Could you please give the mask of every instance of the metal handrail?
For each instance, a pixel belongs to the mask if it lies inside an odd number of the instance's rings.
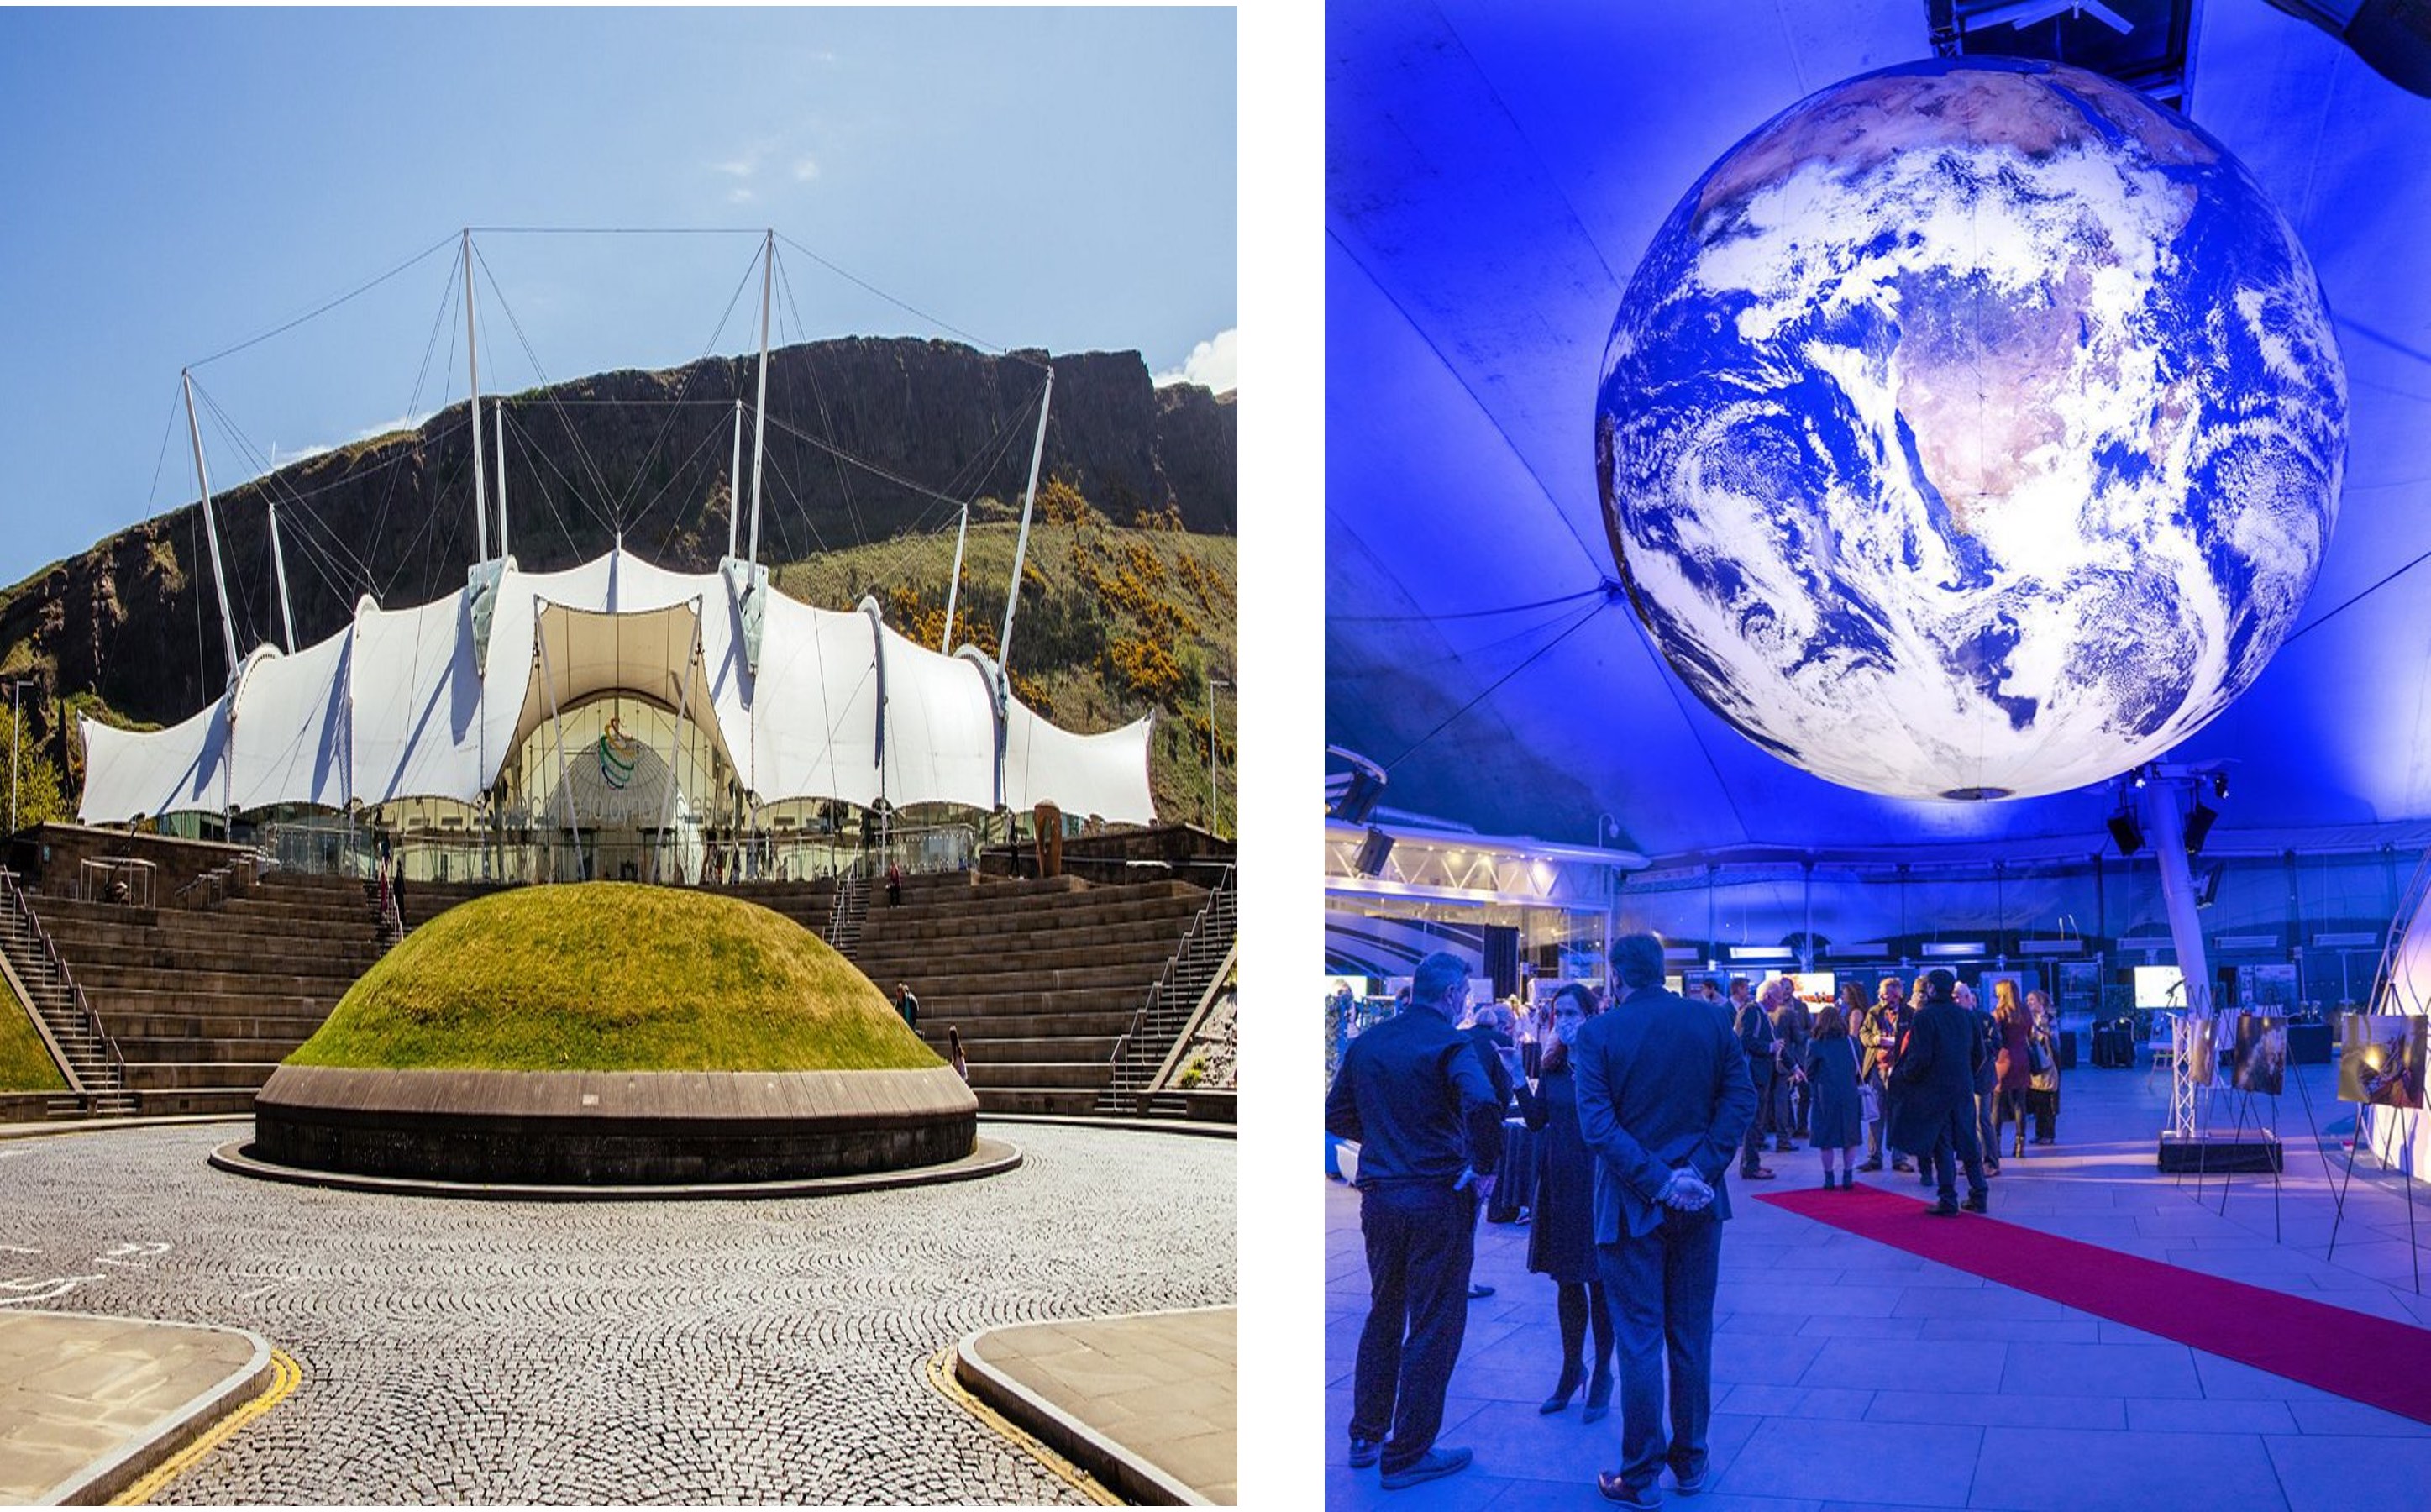
[[[1117,1037],[1109,1060],[1115,1091],[1124,1091],[1124,1057],[1132,1041],[1146,1033],[1168,989],[1176,985],[1187,966],[1196,960],[1203,928],[1227,899],[1235,880],[1234,865],[1226,863],[1210,890],[1208,899],[1196,915],[1173,954],[1168,957],[1157,982],[1149,986],[1141,1007],[1135,1011],[1131,1028]]]
[[[27,925],[30,933],[41,944],[53,975],[65,989],[80,1014],[92,1037],[103,1048],[115,1085],[102,1090],[124,1091],[126,1064],[122,1051],[103,1025],[38,916],[34,914],[13,874],[0,869],[0,886]]]

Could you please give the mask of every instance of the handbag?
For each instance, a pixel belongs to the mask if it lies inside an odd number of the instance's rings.
[[[2038,1076],[2050,1071],[2050,1055],[2040,1035],[2030,1036],[2027,1057],[2027,1065],[2030,1075]]]
[[[1871,1084],[1860,1084],[1861,1121],[1869,1124],[1877,1121],[1882,1117],[1880,1095]]]

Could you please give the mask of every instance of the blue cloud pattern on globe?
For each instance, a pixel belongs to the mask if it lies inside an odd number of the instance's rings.
[[[2097,782],[2159,755],[2204,726],[2253,683],[2297,619],[2330,539],[2345,455],[2346,380],[2321,287],[2293,230],[2227,149],[2190,123],[2091,72],[2025,60],[1971,59],[1905,64],[1836,84],[1798,103],[1739,143],[1699,180],[1662,227],[1628,287],[1607,348],[1596,438],[1606,526],[1636,611],[1675,671],[1711,708],[1766,749],[1829,781],[1892,797],[1969,798],[2033,796]]]

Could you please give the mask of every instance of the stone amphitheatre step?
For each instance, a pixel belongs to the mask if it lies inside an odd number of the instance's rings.
[[[42,919],[54,941],[83,941],[99,946],[122,946],[126,943],[144,943],[148,946],[237,947],[261,950],[308,943],[327,948],[377,948],[370,918],[340,925],[331,920],[293,926],[227,918],[217,914],[196,914],[189,918],[157,923],[133,919]]]
[[[315,1013],[286,1015],[206,1015],[103,1012],[106,1024],[122,1045],[180,1038],[267,1042],[292,1040],[300,1043],[315,1033],[327,1017],[326,1009]]]
[[[1076,1064],[1107,1064],[1117,1041],[1114,1034],[1099,1037],[1056,1036],[1038,1038],[995,1038],[978,1035],[963,1036],[967,1060],[975,1066],[984,1062],[1016,1064],[1074,1063]],[[943,1033],[924,1036],[942,1057],[947,1044]]]
[[[992,950],[945,952],[930,948],[914,950],[864,946],[852,959],[870,979],[887,986],[890,980],[911,982],[917,992],[919,977],[947,975],[960,978],[1024,976],[1080,970],[1123,971],[1125,980],[1143,974],[1152,982],[1175,948],[1175,942],[1146,941],[1127,944],[1057,943],[1066,938],[1058,934],[1046,943]]]
[[[147,1117],[248,1115],[254,1111],[255,1088],[251,1086],[140,1090],[133,1095],[134,1111]]]
[[[1014,1087],[984,1089],[974,1087],[981,1114],[1010,1114],[1086,1117],[1095,1111],[1098,1093],[1095,1091]]]
[[[975,964],[929,962],[927,970],[862,967],[883,991],[890,991],[897,982],[909,983],[925,1006],[933,995],[940,1000],[1018,993],[1059,993],[1072,991],[1115,990],[1130,993],[1132,1006],[1157,976],[1155,964],[998,971],[973,968]]]
[[[1129,1009],[1098,1013],[1052,1013],[983,1016],[924,1008],[921,1017],[922,1033],[935,1045],[943,1045],[945,1028],[958,1029],[967,1046],[985,1040],[1036,1040],[1113,1038],[1129,1031],[1135,1015]]]
[[[146,1063],[128,1062],[126,1067],[127,1088],[138,1093],[195,1091],[205,1089],[259,1088],[276,1068],[275,1062]]]
[[[259,946],[184,947],[135,937],[133,941],[99,941],[73,936],[55,936],[60,955],[80,981],[87,970],[110,965],[185,972],[235,972],[239,976],[263,969],[284,977],[310,977],[341,993],[380,958],[379,947],[316,941],[285,941]]]
[[[1002,899],[979,894],[964,899],[887,907],[881,900],[871,904],[866,923],[882,929],[907,929],[948,923],[975,928],[1017,929],[1030,922],[1052,916],[1114,922],[1186,915],[1204,905],[1205,895],[1185,887],[1179,893],[1112,887],[1085,893]]]
[[[1197,916],[1197,908],[1172,903],[1159,905],[1129,905],[1052,918],[1052,937],[1084,934],[1092,942],[1109,945],[1158,942],[1169,950]],[[863,924],[863,949],[884,947],[901,949],[965,947],[983,941],[1019,941],[1042,937],[1038,922],[1024,923],[1020,928],[997,929],[987,920],[973,921],[968,929],[947,922],[931,921],[913,928],[897,928],[892,919],[874,919]],[[1136,914],[1148,906],[1165,910],[1151,917],[1115,917],[1109,915]]]
[[[210,993],[183,990],[157,992],[87,988],[86,999],[107,1025],[113,1025],[123,1017],[161,1016],[203,1023],[237,1018],[326,1017],[337,1000],[335,996],[271,997],[248,993]]]
[[[256,1063],[275,1065],[295,1050],[310,1037],[308,1033],[280,1037],[208,1038],[191,1037],[150,1038],[118,1034],[117,1041],[122,1056],[130,1064],[210,1063],[213,1064]]]
[[[212,994],[249,994],[273,998],[324,998],[333,1002],[360,974],[345,969],[316,977],[265,972],[203,971],[176,967],[121,966],[96,962],[75,966],[79,982],[90,988],[104,987],[118,991],[187,992]]]
[[[1107,1062],[985,1062],[974,1059],[969,1063],[970,1084],[974,1087],[1097,1091],[1112,1084],[1112,1070]]]
[[[371,928],[371,917],[359,897],[351,906],[266,901],[249,898],[233,900],[218,908],[143,908],[32,894],[35,909],[47,929],[70,922],[98,925],[117,924],[191,932],[273,932],[310,926],[358,927],[366,935]]]

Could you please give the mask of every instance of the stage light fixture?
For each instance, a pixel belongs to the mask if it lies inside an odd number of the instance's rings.
[[[2143,837],[2139,827],[2131,812],[2123,808],[2109,818],[2108,828],[2122,855],[2132,855],[2142,847]]]
[[[2149,767],[2139,765],[2131,773],[2131,781],[2134,788],[2140,790],[2147,785]]]
[[[2199,853],[2209,830],[2218,816],[2217,812],[2198,798],[2193,803],[2185,827],[2186,848],[2189,858]]]
[[[2215,798],[2224,800],[2228,798],[2229,780],[2225,770],[2216,770],[2210,775]]]

